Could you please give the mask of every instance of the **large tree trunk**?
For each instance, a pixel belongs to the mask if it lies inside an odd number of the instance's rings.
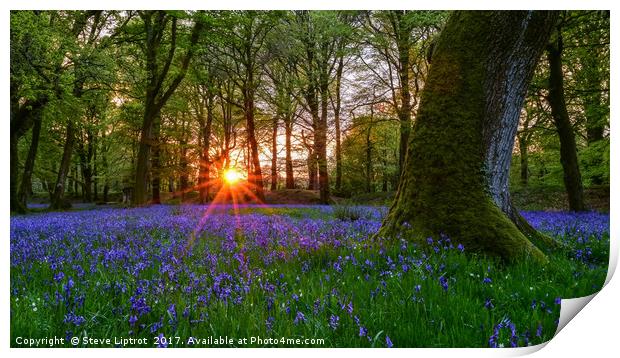
[[[67,125],[66,138],[63,150],[63,153],[59,167],[56,182],[52,196],[50,205],[50,209],[55,210],[70,208],[70,204],[64,197],[66,178],[71,162],[72,153],[75,141],[75,125],[71,120]]]
[[[563,177],[569,203],[569,209],[572,211],[582,211],[586,210],[583,195],[583,189],[574,133],[566,107],[564,92],[562,65],[562,40],[560,32],[558,31],[555,39],[551,42],[547,48],[547,56],[549,63],[549,90],[548,99],[551,109],[551,113],[559,136],[560,144],[560,159],[563,169],[564,175]]]
[[[32,193],[32,176],[37,153],[42,123],[42,109],[33,114],[33,124],[31,140],[28,154],[24,166],[24,170],[18,195],[19,202],[25,208],[27,208],[27,203],[28,199]]]
[[[530,256],[540,262],[547,261],[543,252],[531,242],[515,223],[518,213],[512,205],[508,190],[508,179],[512,149],[527,85],[557,17],[556,12],[538,11],[460,11],[454,13],[441,33],[433,55],[433,60],[409,143],[407,157],[396,198],[380,231],[380,236],[395,236],[401,232],[412,239],[424,242],[427,237],[447,234],[455,242],[462,243],[467,250],[497,256],[509,261]],[[543,249],[554,245],[552,241],[533,235],[532,240]]]
[[[147,184],[147,178],[148,162],[151,148],[153,124],[154,119],[157,114],[153,112],[153,103],[154,99],[147,95],[145,106],[145,111],[143,119],[143,123],[141,131],[139,145],[136,161],[135,178],[133,191],[131,199],[133,205],[141,205],[146,202]]]

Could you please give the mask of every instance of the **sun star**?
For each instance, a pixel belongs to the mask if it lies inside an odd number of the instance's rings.
[[[236,183],[237,182],[241,179],[241,175],[237,170],[233,168],[228,168],[230,169],[225,170],[223,174],[223,177],[226,183],[231,185]]]

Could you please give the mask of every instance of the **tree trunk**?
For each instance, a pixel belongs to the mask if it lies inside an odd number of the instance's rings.
[[[151,112],[153,111],[152,104],[153,99],[149,100],[148,96],[144,107],[148,108],[151,107],[150,110],[145,109],[139,144],[139,147],[136,160],[136,172],[133,192],[132,195],[132,205],[140,205],[146,203],[147,181],[148,160],[151,148],[152,135],[154,116],[158,114]]]
[[[308,171],[308,190],[317,190],[318,186],[317,179],[317,163],[316,156],[314,152],[315,151],[309,151],[307,159]]]
[[[176,48],[177,18],[169,16],[165,11],[141,11],[139,15],[142,19],[146,36],[145,41],[146,73],[147,79],[145,95],[144,111],[138,152],[132,201],[132,205],[142,205],[146,203],[148,164],[151,146],[156,138],[154,128],[155,121],[159,119],[161,109],[167,102],[186,75],[190,61],[194,53],[194,46],[197,42],[204,25],[201,21],[196,21],[192,29],[187,51],[182,57],[179,70],[172,79],[168,75]],[[163,35],[169,21],[171,21],[170,46],[166,61],[162,63],[158,60]],[[159,174],[153,175],[154,182],[151,183],[153,188],[153,201],[159,203]],[[160,166],[158,157],[154,159],[156,167]]]
[[[278,122],[278,117],[276,116],[273,121],[271,150],[272,148],[271,169],[271,179],[270,190],[273,191],[277,190],[277,146]]]
[[[292,145],[291,141],[292,133],[292,120],[289,116],[289,118],[285,123],[285,141],[286,161],[285,165],[286,169],[286,189],[294,189],[295,187],[293,168],[292,157]]]
[[[15,134],[11,133],[10,146],[10,210],[19,213],[24,213],[27,211],[26,206],[24,206],[18,198],[18,189],[17,191],[18,183],[18,138]]]
[[[320,204],[329,204],[330,198],[329,178],[327,164],[327,121],[328,99],[328,72],[324,70],[321,71],[320,82],[321,112],[316,128],[314,136],[315,150],[317,156],[319,183]]]
[[[151,204],[161,204],[161,199],[160,195],[161,187],[161,164],[160,157],[161,153],[160,140],[160,131],[161,119],[158,114],[153,124],[153,131],[151,167],[151,185],[152,195]]]
[[[98,177],[97,156],[97,147],[95,144],[95,137],[93,137],[93,161],[92,159],[93,165],[93,199],[96,201],[100,200],[99,199],[98,194]]]
[[[207,115],[206,122],[201,132],[202,138],[202,144],[201,159],[199,175],[199,185],[200,189],[199,191],[201,204],[205,204],[209,199],[210,173],[210,160],[209,156],[211,133],[213,118],[213,97],[207,98]]]
[[[399,156],[399,175],[402,174],[405,162],[405,158],[407,151],[407,147],[411,130],[411,100],[409,79],[410,57],[410,43],[411,25],[403,18],[403,14],[399,10],[397,17],[399,18],[397,28],[397,44],[399,59],[399,65],[398,72],[400,88],[400,96],[401,102],[398,111],[400,129]]]
[[[396,197],[379,233],[382,236],[396,236],[401,233],[414,240],[424,243],[427,237],[446,234],[456,243],[462,243],[468,251],[480,252],[511,261],[529,256],[540,262],[547,262],[544,253],[531,242],[515,223],[518,213],[512,205],[508,190],[508,179],[512,149],[527,85],[557,17],[557,13],[544,11],[460,11],[452,14],[441,34],[433,54],[433,59],[408,147],[407,158]],[[533,239],[543,250],[554,243],[534,235]]]
[[[67,125],[66,138],[63,150],[63,153],[57,176],[57,178],[50,204],[50,209],[54,210],[65,209],[69,208],[71,205],[64,197],[66,178],[71,162],[72,153],[75,140],[75,125],[71,120]]]
[[[20,189],[18,194],[18,198],[21,204],[25,208],[27,208],[27,203],[28,199],[32,193],[32,176],[37,153],[42,123],[42,114],[40,110],[34,115],[31,141],[26,161],[24,167]]]
[[[259,156],[258,146],[255,135],[254,108],[254,92],[251,86],[253,86],[253,75],[250,71],[249,75],[250,79],[249,81],[250,85],[244,89],[244,111],[246,119],[246,127],[248,135],[248,139],[250,152],[251,166],[247,167],[253,169],[248,171],[248,180],[251,185],[254,192],[259,201],[264,202],[263,182]]]
[[[335,186],[336,192],[340,192],[342,187],[342,160],[341,137],[340,117],[341,103],[341,81],[344,64],[344,56],[340,55],[338,62],[338,65],[336,71],[336,84],[335,93],[336,99],[334,109],[335,135],[336,147],[335,146],[336,166],[336,173]]]
[[[48,102],[47,96],[33,101],[28,101],[20,106],[19,99],[11,98],[10,129],[10,210],[20,213],[26,213],[27,207],[20,202],[18,192],[19,161],[18,142],[34,124],[34,118],[36,118]]]
[[[189,188],[189,174],[188,170],[187,145],[186,133],[182,133],[181,136],[182,139],[179,141],[180,149],[180,180],[181,202],[185,201],[186,195]]]
[[[92,136],[87,132],[85,139],[87,142],[87,150],[84,145],[84,141],[81,141],[78,146],[79,155],[83,181],[82,185],[83,201],[86,202],[92,202],[92,171],[91,167],[92,155]]]
[[[568,197],[570,211],[586,211],[583,195],[583,189],[574,133],[566,107],[564,92],[562,65],[562,40],[560,32],[557,31],[555,40],[551,42],[547,48],[547,55],[549,63],[549,90],[548,99],[551,109],[551,113],[559,136],[560,144],[560,160],[563,168],[564,176],[564,182]]]

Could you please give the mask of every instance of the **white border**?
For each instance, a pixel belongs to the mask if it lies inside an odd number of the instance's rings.
[[[4,10],[0,15],[3,30],[0,36],[4,49],[1,60],[5,85],[0,87],[3,95],[1,99],[5,118],[2,123],[5,140],[1,142],[2,148],[0,159],[2,168],[9,168],[9,142],[6,138],[8,131],[9,89],[9,9],[90,9],[94,8],[113,9],[139,8],[228,9],[449,9],[612,9],[612,22],[611,37],[616,39],[617,29],[615,25],[617,3],[609,1],[577,1],[573,0],[555,1],[484,1],[480,0],[458,1],[437,0],[416,2],[391,0],[372,1],[294,0],[245,1],[229,0],[223,2],[178,0],[173,2],[160,0],[131,2],[115,0],[88,3],[82,0],[46,1],[23,0],[14,2],[3,1],[0,6]],[[398,349],[388,351],[395,356],[406,356],[417,355],[446,357],[451,356],[474,357],[523,355],[539,350],[538,357],[587,355],[592,356],[608,356],[610,352],[617,351],[616,343],[618,338],[618,305],[620,301],[620,286],[617,279],[611,281],[579,314],[546,345],[517,349]],[[54,357],[81,356],[85,354],[97,356],[106,356],[112,353],[124,356],[147,353],[145,351],[100,349],[96,350],[51,349],[45,351],[25,349],[9,349],[9,274],[10,250],[8,237],[9,217],[9,175],[0,175],[0,188],[4,188],[0,202],[4,214],[0,219],[3,230],[2,270],[2,287],[0,295],[4,307],[0,312],[0,326],[1,352],[16,355],[44,354]],[[308,349],[281,349],[264,349],[226,350],[216,349],[183,351],[183,354],[194,356],[219,355],[271,357],[312,356],[318,352]],[[612,245],[611,249],[609,281],[617,265],[618,251],[618,236],[617,215],[612,215],[611,224]],[[319,354],[331,356],[347,354],[363,357],[386,352],[369,349],[322,349]],[[611,187],[611,213],[618,213],[618,194],[617,185]],[[618,134],[612,131],[611,158],[618,158]],[[618,68],[618,48],[612,41],[611,58],[611,68]],[[611,160],[611,178],[618,178],[618,160]],[[150,350],[148,354],[158,356],[170,351],[160,350]],[[618,77],[611,71],[611,83],[614,88]],[[564,301],[561,309],[566,312],[569,308]],[[611,105],[613,109],[615,101],[612,90]],[[613,126],[615,113],[612,109],[611,121]]]

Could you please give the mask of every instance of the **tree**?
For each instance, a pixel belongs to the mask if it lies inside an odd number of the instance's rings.
[[[452,14],[440,35],[433,53],[430,71],[422,95],[420,106],[409,144],[406,163],[396,197],[378,235],[388,237],[403,231],[413,239],[425,242],[426,237],[446,234],[456,242],[464,244],[467,249],[497,256],[509,261],[529,256],[542,262],[546,259],[542,251],[555,244],[541,236],[526,237],[511,217],[516,211],[512,206],[508,189],[508,177],[511,155],[520,113],[527,87],[538,59],[546,44],[557,16],[556,12],[538,11],[505,11],[463,12],[459,11]]]
[[[297,27],[296,32],[299,43],[299,66],[303,83],[302,95],[305,101],[305,105],[312,119],[313,142],[314,146],[312,153],[316,157],[317,165],[320,202],[327,205],[330,200],[330,191],[327,161],[327,144],[329,87],[337,58],[337,52],[340,40],[348,31],[347,27],[342,24],[335,13],[323,11],[312,12],[306,11],[296,12]],[[309,167],[313,167],[310,161],[314,159],[309,155]]]
[[[66,180],[71,162],[74,145],[76,140],[77,122],[78,118],[70,118],[67,119],[66,130],[66,134],[63,152],[59,166],[56,182],[50,202],[50,209],[63,209],[71,205],[64,198]],[[98,30],[100,26],[101,11],[89,11],[87,12],[77,12],[71,30],[72,38],[77,38],[84,29],[89,28],[86,37],[85,46],[92,46],[97,38]],[[73,53],[73,69],[75,74],[72,86],[72,96],[79,100],[85,92],[85,85],[90,75],[84,60],[78,53]],[[90,26],[86,27],[91,16],[94,18]]]
[[[62,65],[62,59],[69,43],[74,38],[68,37],[63,38],[58,34],[70,25],[69,16],[64,17],[54,12],[32,11],[13,11],[11,15],[11,31],[10,124],[10,206],[12,211],[23,213],[27,210],[26,201],[31,188],[31,178],[38,148],[40,129],[43,114],[50,101],[62,95],[64,91],[61,79],[67,71]],[[18,193],[19,175],[19,163],[18,146],[19,142],[32,127],[33,129],[29,151]]]
[[[142,20],[145,37],[144,50],[147,75],[144,102],[144,109],[135,174],[134,190],[131,204],[140,205],[146,203],[147,167],[151,148],[155,143],[158,126],[161,110],[184,78],[189,66],[190,61],[194,53],[194,47],[204,26],[202,19],[196,19],[192,28],[188,47],[179,60],[179,70],[172,76],[168,75],[174,60],[177,46],[178,17],[165,11],[141,11],[140,16]],[[154,173],[153,202],[159,202],[159,183],[158,174]],[[169,23],[170,24],[169,47],[165,56],[160,52],[164,52],[163,41]],[[157,153],[154,157],[156,167],[158,158]]]
[[[583,188],[580,171],[574,132],[566,106],[564,94],[564,83],[562,65],[562,58],[563,44],[561,31],[559,29],[554,33],[552,41],[547,45],[547,57],[549,64],[549,92],[547,98],[551,108],[551,114],[559,136],[560,142],[560,159],[564,173],[564,182],[568,198],[569,206],[569,210],[574,211],[582,211],[586,210],[583,195]]]
[[[420,90],[424,80],[427,64],[427,52],[430,52],[432,35],[443,21],[443,12],[427,11],[391,10],[387,11],[367,12],[365,24],[369,36],[365,43],[372,49],[372,55],[369,59],[366,53],[361,59],[391,95],[391,103],[397,115],[399,124],[399,172],[402,172],[412,123],[412,113],[417,105]],[[372,61],[373,55],[380,59],[380,67]],[[382,73],[380,69],[383,65],[387,65],[387,73]]]

